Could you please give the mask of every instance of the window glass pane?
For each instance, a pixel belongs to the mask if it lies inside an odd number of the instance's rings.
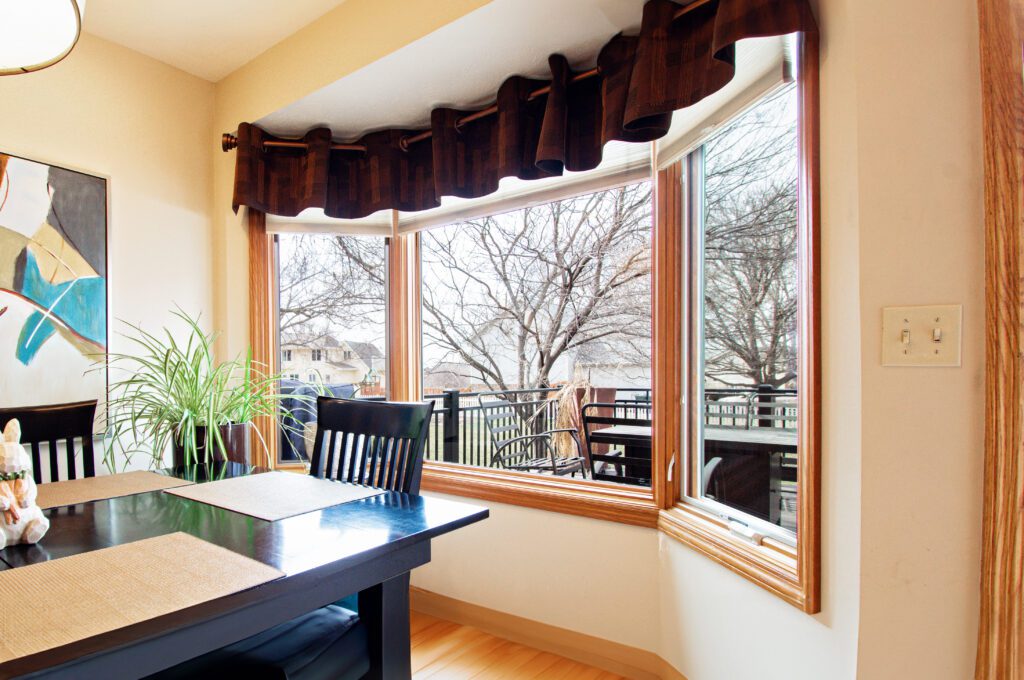
[[[422,234],[422,337],[424,394],[439,402],[428,446],[426,459],[578,478],[589,477],[646,486],[650,485],[651,184],[647,181],[435,229]],[[551,434],[553,428],[573,431]]]
[[[788,530],[796,529],[797,429],[797,311],[798,299],[797,112],[795,87],[789,86],[772,94],[735,119],[694,154],[690,163],[697,227],[694,269],[700,294],[695,296],[699,364],[697,432],[700,456],[695,469],[696,495],[727,507],[726,515],[737,511]]]
[[[282,388],[285,393],[314,397],[319,394],[347,397],[382,399],[386,396],[386,243],[383,238],[329,234],[279,234],[277,238],[280,369],[284,377]],[[315,434],[315,408],[309,408],[294,400],[286,400],[284,406],[292,412],[291,426],[282,430],[279,459],[286,462],[307,459]]]

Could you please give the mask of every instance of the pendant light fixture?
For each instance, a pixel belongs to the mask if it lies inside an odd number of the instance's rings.
[[[22,74],[40,70],[59,62],[71,52],[80,37],[85,0],[0,0],[0,76]]]

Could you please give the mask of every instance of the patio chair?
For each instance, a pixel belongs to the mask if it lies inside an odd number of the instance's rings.
[[[535,472],[548,472],[556,476],[581,474],[586,477],[586,468],[578,432],[575,428],[561,428],[537,430],[544,422],[545,413],[555,401],[549,399],[520,402],[512,402],[502,397],[506,393],[482,393],[477,397],[485,425],[489,433],[494,449],[491,458],[491,466],[504,469]],[[575,444],[577,455],[569,457],[559,456],[553,442],[554,436],[559,433],[567,433]]]
[[[647,403],[608,403],[594,402],[583,405],[581,415],[591,469],[591,479],[645,486],[651,485],[651,405]],[[620,446],[621,450],[601,451],[599,445]]]

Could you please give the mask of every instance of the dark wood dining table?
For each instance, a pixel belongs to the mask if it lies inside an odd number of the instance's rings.
[[[50,529],[39,544],[11,546],[0,551],[0,569],[16,568],[178,531],[182,531],[283,571],[284,577],[263,585],[69,644],[0,664],[0,678],[140,678],[248,637],[354,593],[359,593],[359,616],[367,627],[371,660],[370,677],[390,680],[410,677],[409,578],[411,570],[430,561],[432,539],[488,517],[487,508],[464,503],[391,492],[272,522],[158,491],[49,509]],[[261,473],[267,470],[233,463],[220,463],[210,468],[170,469],[160,472],[202,483],[214,479]]]

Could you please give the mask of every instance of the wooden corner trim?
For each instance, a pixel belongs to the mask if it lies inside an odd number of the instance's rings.
[[[266,232],[266,215],[258,210],[246,209],[246,216],[249,245],[249,342],[253,360],[259,370],[270,376],[277,372],[276,308],[274,298],[276,287],[276,270],[273,237]],[[253,419],[253,424],[258,433],[253,439],[252,453],[253,463],[261,463],[273,468],[277,461],[277,419],[267,416],[258,416]]]
[[[658,525],[660,531],[724,566],[807,613],[814,614],[820,611],[817,598],[808,597],[808,591],[800,576],[796,551],[782,544],[768,542],[760,546],[748,543],[731,535],[723,522],[705,512],[687,505],[680,505],[660,513]]]
[[[1024,589],[1024,517],[1020,500],[1024,494],[1024,447],[1021,440],[1024,435],[1024,402],[1021,313],[1024,298],[1022,245],[1024,240],[1024,85],[1021,80],[1021,44],[1024,40],[1024,4],[1016,0],[978,0],[979,37],[983,135],[986,305],[986,402],[984,479],[979,621],[975,669],[975,680],[1019,680],[1024,677],[1024,606],[1020,595]]]
[[[565,657],[626,677],[638,680],[687,680],[682,674],[661,657],[653,652],[571,630],[543,623],[473,604],[413,586],[410,590],[411,608],[415,611],[463,625],[473,627],[506,640]]]
[[[422,485],[423,490],[461,496],[633,525],[654,528],[658,521],[658,510],[650,490],[627,488],[621,488],[616,485],[582,480],[568,480],[525,473],[431,462],[425,462]]]

